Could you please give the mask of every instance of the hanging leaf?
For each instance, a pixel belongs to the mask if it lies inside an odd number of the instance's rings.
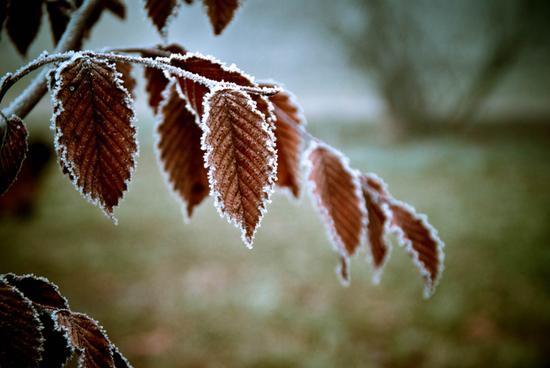
[[[254,82],[252,77],[239,70],[235,65],[228,66],[216,59],[196,53],[188,53],[184,55],[172,54],[168,61],[173,65],[187,71],[214,81],[221,82],[233,83],[238,86],[249,87],[260,87]],[[204,111],[204,97],[210,90],[210,88],[191,78],[176,77],[178,84],[178,90],[189,103],[190,108],[195,112],[198,117],[202,118]],[[270,101],[264,96],[259,95],[255,95],[251,97],[255,102],[259,111],[264,115],[270,124],[274,119],[273,114],[273,107]]]
[[[429,224],[425,215],[417,214],[413,207],[402,202],[392,199],[390,202],[390,207],[393,214],[392,228],[398,235],[399,240],[405,247],[419,269],[425,281],[424,296],[427,297],[431,296],[434,292],[443,270],[443,263],[444,257],[443,250],[444,244],[438,236],[437,231]]]
[[[400,242],[411,256],[415,264],[418,268],[425,281],[424,296],[429,297],[434,292],[443,270],[444,253],[443,252],[444,244],[438,235],[436,230],[429,224],[425,215],[417,213],[413,207],[392,197],[387,188],[386,184],[378,176],[371,174],[364,175],[363,183],[368,189],[370,193],[375,194],[383,203],[387,210],[385,210],[386,216],[390,216],[391,225],[389,230],[396,233]]]
[[[163,71],[155,68],[145,68],[144,75],[146,82],[146,90],[149,96],[148,102],[156,114],[158,111],[158,107],[163,98],[162,94],[169,82],[168,78],[166,78]],[[166,51],[173,53],[184,55],[186,52],[184,48],[176,44],[172,44],[165,47],[157,47],[161,51]],[[150,57],[152,56],[144,53],[143,57]]]
[[[4,194],[15,180],[22,166],[28,150],[28,145],[27,141],[28,133],[24,124],[17,116],[13,115],[5,122],[3,129],[0,126],[0,195]]]
[[[391,249],[391,244],[386,237],[390,229],[392,214],[385,202],[386,198],[383,183],[379,181],[377,177],[372,175],[362,175],[361,180],[362,190],[365,201],[368,217],[367,233],[369,242],[368,244],[371,262],[374,269],[374,273],[373,282],[378,283],[384,266],[389,256]]]
[[[43,347],[43,337],[41,331],[42,327],[36,311],[31,302],[18,290],[0,278],[0,367],[38,367],[41,359],[41,354]]]
[[[207,13],[213,28],[215,35],[221,34],[222,32],[232,19],[239,5],[239,0],[204,0],[204,3],[207,9]]]
[[[69,22],[72,13],[75,9],[73,5],[70,1],[66,0],[47,0],[46,3],[46,9],[48,14],[50,25],[51,30],[53,38],[55,44],[57,44],[61,38]]]
[[[196,124],[194,114],[185,107],[185,102],[179,95],[173,82],[166,88],[164,100],[161,104],[159,116],[160,122],[157,128],[158,138],[157,144],[158,156],[169,185],[185,207],[187,217],[191,217],[194,207],[202,202],[209,192],[209,184],[206,170],[204,166],[203,152],[201,148],[201,128]]]
[[[112,368],[116,368],[113,356],[112,345],[103,330],[96,321],[84,314],[72,312],[68,310],[59,310],[54,313],[54,317],[59,331],[66,333],[71,344],[79,356],[78,361],[79,367],[94,368],[107,367]]]
[[[300,190],[300,159],[303,141],[301,132],[299,126],[306,126],[306,121],[301,109],[297,103],[293,95],[287,91],[282,91],[269,97],[269,99],[273,105],[275,118],[275,130],[276,144],[278,155],[277,185],[284,188],[289,188],[293,195],[298,198]],[[262,83],[260,87],[273,87],[276,85],[269,83]]]
[[[55,88],[52,93],[54,108],[55,142],[61,153],[61,159],[79,191],[91,202],[101,207],[109,217],[114,218],[112,213],[126,190],[135,168],[137,152],[136,129],[133,124],[134,115],[129,94],[123,86],[114,66],[104,61],[88,59],[77,55],[57,68],[55,76]]]
[[[46,307],[58,309],[64,309],[69,307],[67,300],[61,294],[58,287],[45,278],[32,275],[28,275],[18,276],[11,273],[4,275],[4,281],[15,287],[34,303]]]
[[[84,28],[84,33],[82,38],[82,42],[88,39],[90,36],[91,31],[100,19],[105,10],[107,10],[120,19],[125,19],[126,15],[126,8],[124,4],[124,0],[99,0],[99,6],[95,6],[92,10],[91,14],[85,20],[86,24]],[[74,0],[77,8],[79,8],[82,4],[83,0]],[[82,44],[80,44],[74,49],[82,49]]]
[[[9,1],[7,19],[6,25],[8,34],[20,54],[24,56],[26,55],[29,47],[35,38],[41,25],[42,13],[42,0],[29,0],[25,1],[19,0]]]
[[[145,7],[148,16],[151,20],[159,32],[162,36],[166,36],[168,20],[175,15],[180,4],[177,0],[145,0]]]
[[[313,141],[305,155],[308,172],[307,177],[310,187],[310,192],[312,199],[317,207],[328,231],[330,237],[336,250],[344,257],[352,256],[362,244],[366,222],[365,206],[357,173],[349,167],[347,158],[333,148],[323,143]]]
[[[276,177],[276,162],[275,139],[270,125],[265,121],[265,117],[257,110],[255,102],[246,94],[238,90],[224,89],[216,89],[207,96],[205,105],[207,106],[202,123],[203,134],[202,141],[212,194],[219,212],[241,230],[243,240],[248,247],[252,246],[253,239],[269,200]]]
[[[132,75],[132,65],[129,63],[120,62],[116,62],[115,65],[116,70],[121,74],[120,78],[122,81],[124,86],[129,93],[133,100],[135,97],[135,88],[137,83],[135,79]]]

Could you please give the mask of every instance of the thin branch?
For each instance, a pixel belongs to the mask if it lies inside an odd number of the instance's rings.
[[[85,0],[75,13],[71,17],[66,29],[55,50],[56,53],[63,52],[74,49],[81,43],[86,29],[88,19],[93,15],[97,7],[101,5],[101,0]],[[4,116],[11,116],[13,113],[23,119],[27,115],[47,92],[47,85],[46,78],[48,71],[44,69],[29,85],[7,108],[3,110]],[[0,121],[0,127],[4,123]]]
[[[242,86],[229,82],[219,82],[188,71],[182,68],[171,65],[168,58],[151,58],[147,57],[123,55],[111,53],[105,53],[90,51],[74,52],[69,50],[69,52],[47,55],[32,61],[13,74],[9,73],[2,80],[0,87],[0,102],[9,89],[18,81],[33,71],[45,65],[62,62],[68,60],[76,55],[81,55],[85,57],[104,59],[114,62],[120,62],[138,64],[148,67],[162,70],[170,74],[185,78],[190,79],[211,88],[219,85],[230,88],[236,88],[252,94],[272,95],[277,93],[281,90],[277,88],[261,87],[252,87]]]

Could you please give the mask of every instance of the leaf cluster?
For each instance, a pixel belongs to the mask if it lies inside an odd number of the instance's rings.
[[[0,278],[0,367],[43,368],[63,367],[75,353],[76,354],[79,368],[105,367],[114,368],[130,368],[131,366],[117,348],[109,339],[99,323],[85,314],[72,311],[67,300],[60,292],[57,286],[45,278],[31,275],[2,274]]]

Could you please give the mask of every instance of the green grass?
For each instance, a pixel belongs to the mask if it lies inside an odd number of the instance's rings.
[[[71,302],[73,309],[86,312],[102,322],[110,336],[136,367],[284,367],[288,366],[311,367],[473,367],[482,366],[517,367],[547,366],[550,362],[550,190],[550,146],[546,137],[496,137],[470,135],[459,138],[441,136],[397,142],[387,140],[379,131],[359,124],[311,124],[312,131],[349,154],[353,165],[363,171],[373,171],[384,177],[394,195],[427,214],[446,244],[446,270],[436,295],[426,302],[422,297],[422,281],[402,248],[394,248],[380,285],[372,286],[367,262],[363,255],[352,261],[352,285],[342,289],[335,275],[336,259],[319,219],[306,196],[296,203],[277,193],[250,252],[240,241],[238,231],[217,215],[210,200],[202,204],[189,224],[183,224],[180,210],[161,180],[150,145],[144,142],[135,181],[117,213],[120,225],[114,226],[98,210],[81,199],[68,181],[52,165],[40,201],[37,215],[30,223],[4,219],[0,224],[0,272],[34,273],[44,275],[58,284]],[[141,135],[150,134],[149,128],[142,128]]]

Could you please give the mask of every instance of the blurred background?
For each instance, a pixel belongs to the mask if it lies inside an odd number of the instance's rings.
[[[88,313],[102,323],[111,338],[136,367],[480,367],[544,367],[550,365],[550,44],[550,3],[544,0],[427,1],[359,0],[247,0],[221,37],[214,37],[201,4],[183,8],[170,27],[168,40],[236,65],[258,79],[273,78],[297,95],[309,120],[309,131],[348,154],[355,169],[383,176],[394,195],[427,214],[446,244],[446,268],[439,289],[431,300],[423,300],[421,279],[404,250],[395,246],[380,285],[372,286],[369,267],[363,254],[352,261],[352,286],[343,289],[334,274],[336,259],[322,225],[306,195],[296,202],[277,192],[250,251],[241,243],[238,231],[217,215],[211,200],[205,201],[185,225],[178,205],[167,190],[155,162],[151,139],[155,120],[147,105],[142,82],[136,101],[141,149],[137,172],[123,203],[116,213],[120,225],[114,226],[98,209],[85,202],[60,171],[51,152],[50,106],[48,97],[25,119],[35,147],[18,184],[0,200],[0,272],[41,274],[59,285],[75,310]],[[145,16],[139,1],[127,1],[127,19],[123,22],[105,13],[85,47],[92,48],[153,45],[162,41]],[[13,70],[53,45],[46,21],[26,60],[17,55],[5,33],[0,40],[0,75]],[[6,98],[7,102],[26,84],[24,80]]]

